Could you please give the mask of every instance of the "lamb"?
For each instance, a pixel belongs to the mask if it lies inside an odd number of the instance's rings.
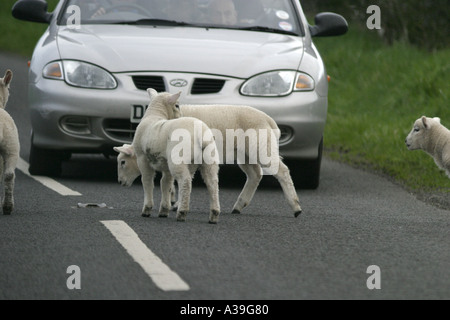
[[[2,207],[4,215],[10,215],[14,208],[14,198],[13,194],[15,182],[15,170],[19,157],[20,147],[17,128],[13,119],[5,110],[9,95],[9,85],[11,82],[13,75],[12,71],[8,69],[3,78],[0,78],[0,175],[2,178],[4,186]]]
[[[118,173],[119,183],[125,186],[130,186],[141,173],[145,196],[142,216],[149,217],[153,206],[153,194],[155,170],[162,172],[161,187],[162,198],[159,213],[159,217],[167,217],[171,206],[171,190],[175,178],[179,187],[177,221],[185,221],[189,208],[190,195],[192,188],[192,179],[195,172],[199,170],[208,189],[210,200],[210,210],[209,223],[214,224],[218,222],[220,211],[218,180],[219,165],[217,156],[218,152],[211,131],[204,123],[197,119],[189,117],[180,117],[177,102],[181,93],[172,95],[168,93],[158,93],[153,89],[147,89],[151,100],[149,106],[141,122],[138,126],[132,144],[113,148],[118,154]],[[187,141],[189,145],[189,150],[183,149],[178,149],[179,141],[174,140],[174,136],[180,138],[182,134],[183,141]],[[208,159],[198,159],[198,155],[203,155],[207,149],[211,157]],[[202,139],[198,139],[195,130],[199,130]],[[209,141],[202,138],[209,135]],[[128,161],[129,157],[136,161]]]
[[[409,150],[414,150],[421,149],[433,157],[435,162],[440,169],[444,170],[450,179],[450,131],[440,123],[440,118],[430,118],[423,116],[416,120],[411,131],[408,135],[405,141],[406,145]]]
[[[284,193],[286,199],[296,218],[303,212],[288,168],[283,162],[279,154],[278,143],[280,136],[280,131],[275,121],[265,113],[250,106],[224,105],[183,105],[180,107],[182,116],[188,116],[198,118],[204,122],[216,133],[215,136],[226,137],[229,132],[241,132],[234,141],[233,145],[235,153],[238,153],[237,163],[240,168],[246,175],[247,180],[238,198],[233,207],[232,213],[237,214],[241,213],[243,209],[249,205],[262,179],[263,173],[274,176],[280,184]],[[259,143],[253,148],[246,146],[244,158],[239,162],[239,149],[238,142],[246,133],[254,131],[256,135]],[[228,158],[233,151],[227,148],[226,143],[223,143],[223,148],[219,148],[220,159]],[[265,154],[270,155],[270,170],[263,171],[267,169],[268,163],[260,156]],[[252,155],[257,154],[256,161],[251,161]],[[261,133],[266,133],[264,137]]]
[[[215,133],[214,136],[227,137],[227,132],[239,132],[232,143],[232,147],[228,149],[226,142],[219,148],[219,142],[216,138],[216,142],[219,149],[219,156],[222,160],[239,152],[239,140],[245,139],[246,133],[253,131],[258,138],[260,143],[253,145],[253,149],[247,145],[245,150],[241,150],[244,154],[238,164],[242,171],[246,174],[247,178],[246,182],[238,198],[233,207],[232,213],[236,214],[241,213],[243,209],[249,205],[262,178],[262,169],[267,169],[267,163],[259,156],[265,152],[270,153],[272,170],[267,171],[264,173],[272,174],[279,182],[286,198],[296,217],[298,217],[302,212],[297,194],[288,168],[283,162],[279,154],[278,145],[278,141],[280,137],[280,131],[275,121],[265,113],[249,106],[221,105],[180,105],[181,115],[199,119],[205,123]],[[254,161],[249,161],[253,155],[257,155]],[[136,161],[135,158],[130,157],[126,160],[132,161]],[[260,134],[266,132],[266,139]]]

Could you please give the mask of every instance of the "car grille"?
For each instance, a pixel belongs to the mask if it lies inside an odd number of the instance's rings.
[[[131,143],[134,137],[135,132],[138,124],[134,123],[131,123],[129,119],[104,119],[103,126],[104,130],[109,136],[115,140],[118,140],[122,142],[126,142]]]
[[[159,92],[163,92],[166,91],[165,85],[163,77],[159,76],[133,76],[132,78],[135,85],[138,89],[143,90],[147,90],[148,88],[152,88]]]
[[[191,94],[195,95],[198,94],[212,94],[220,92],[225,84],[225,80],[218,79],[202,78],[195,78],[191,90]],[[147,90],[148,88],[152,88],[159,92],[163,92],[167,90],[166,89],[164,78],[160,76],[132,76],[133,81],[136,87],[141,90]]]
[[[191,94],[208,94],[217,93],[221,91],[225,83],[225,80],[212,79],[202,78],[196,78],[192,87]]]

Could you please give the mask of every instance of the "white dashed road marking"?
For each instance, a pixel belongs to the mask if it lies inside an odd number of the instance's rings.
[[[131,256],[143,269],[160,289],[164,291],[185,291],[190,290],[189,285],[180,278],[180,276],[173,271],[140,240],[138,236],[124,221],[116,220],[109,221],[100,221],[113,235]],[[69,188],[54,180],[45,176],[34,176],[29,173],[29,164],[20,157],[16,168],[33,179],[39,182],[46,187],[64,196],[82,196],[82,194]]]
[[[17,169],[18,169],[28,176],[39,182],[45,186],[46,187],[64,196],[81,196],[82,194],[76,191],[70,189],[58,182],[48,177],[44,176],[38,176],[30,175],[29,170],[29,164],[21,158],[20,157],[17,165]]]
[[[189,285],[185,282],[173,271],[165,264],[140,240],[138,236],[124,221],[116,220],[110,221],[101,221],[105,226],[113,235],[132,257],[144,270],[161,290],[166,291],[186,291],[190,289]]]

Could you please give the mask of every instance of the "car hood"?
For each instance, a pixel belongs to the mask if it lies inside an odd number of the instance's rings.
[[[185,27],[165,27],[118,25],[85,25],[78,29],[72,29],[62,26],[58,31],[57,40],[61,59],[73,59],[86,61],[102,67],[111,72],[138,72],[147,71],[188,72],[212,74],[242,78],[247,78],[253,75],[270,70],[289,69],[297,69],[303,55],[303,38],[294,36],[273,33],[220,29],[212,29]]]

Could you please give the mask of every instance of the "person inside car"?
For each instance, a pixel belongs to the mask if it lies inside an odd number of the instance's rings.
[[[199,9],[197,0],[167,0],[168,2],[167,11],[166,9],[168,19],[180,22],[187,22],[191,23],[199,21],[201,18],[201,13]]]
[[[236,9],[233,0],[212,0],[208,7],[208,19],[211,22],[224,25],[234,25],[238,22]]]
[[[234,0],[234,4],[237,12],[237,18],[239,23],[243,25],[252,25],[262,21],[265,17],[265,13],[263,5],[260,0]]]

